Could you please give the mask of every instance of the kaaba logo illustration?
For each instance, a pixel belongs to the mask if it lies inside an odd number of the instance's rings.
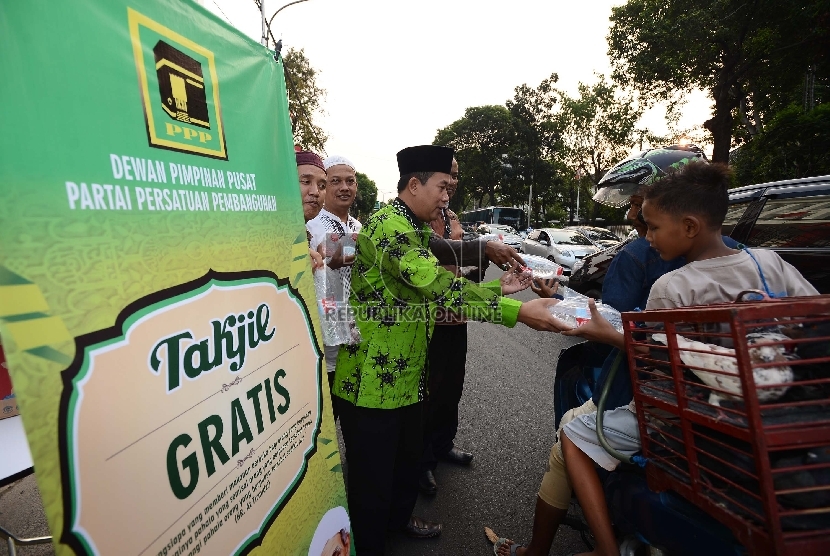
[[[139,86],[149,146],[219,159],[228,160],[221,112],[218,77],[213,52],[189,38],[181,35],[128,7],[130,34],[139,81]]]
[[[205,128],[210,129],[209,117],[202,68],[200,63],[163,41],[159,41],[153,49],[155,57],[157,75],[162,108],[171,118],[186,123],[190,123]]]

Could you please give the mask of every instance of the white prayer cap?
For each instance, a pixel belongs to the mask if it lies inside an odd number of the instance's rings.
[[[326,172],[331,166],[342,165],[346,165],[350,167],[354,170],[355,168],[354,164],[350,160],[345,157],[338,155],[333,155],[326,158],[323,162]]]
[[[346,510],[342,506],[338,506],[329,510],[322,518],[313,536],[309,551],[309,556],[320,556],[327,542],[337,533],[342,530],[350,531],[350,522]]]

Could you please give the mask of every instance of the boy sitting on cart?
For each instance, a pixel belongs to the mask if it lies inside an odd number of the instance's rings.
[[[816,289],[806,281],[797,270],[769,250],[739,251],[724,245],[721,229],[728,207],[728,187],[731,175],[726,166],[690,163],[683,170],[665,178],[647,190],[642,210],[648,229],[646,238],[665,261],[684,255],[687,265],[664,275],[653,284],[646,306],[646,310],[705,305],[733,301],[740,292],[749,289],[762,290],[775,297],[818,295]],[[563,427],[562,446],[567,472],[597,544],[591,555],[618,555],[619,553],[602,487],[595,469],[596,464],[610,471],[619,464],[598,442],[596,430],[596,412],[579,415]],[[603,430],[610,446],[623,454],[631,456],[640,451],[639,428],[632,404],[604,412]],[[605,343],[625,350],[624,336],[598,313],[594,303],[589,301],[592,319],[578,328],[569,330],[563,325],[563,334]]]
[[[653,285],[645,309],[666,309],[733,301],[740,292],[749,289],[763,290],[777,297],[817,295],[816,289],[794,268],[771,250],[737,251],[724,245],[721,230],[729,202],[728,191],[730,172],[724,165],[692,163],[679,172],[663,179],[648,190],[643,203],[643,216],[648,226],[646,237],[663,259],[669,260],[682,255],[686,257],[686,266],[662,276]],[[601,484],[594,468],[597,464],[610,471],[620,464],[598,444],[596,430],[596,412],[577,417],[563,428],[562,448],[568,473],[585,516],[597,542],[596,555],[619,555]],[[640,438],[636,415],[631,404],[605,412],[603,429],[611,447],[628,456],[640,451]],[[594,303],[590,302],[592,317],[585,325],[562,333],[608,344],[625,350],[625,338],[597,313]]]

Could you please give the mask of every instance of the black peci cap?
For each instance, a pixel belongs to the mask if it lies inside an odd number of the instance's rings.
[[[450,173],[454,154],[454,150],[448,147],[431,145],[423,145],[405,148],[397,153],[397,159],[400,175],[403,176],[417,172],[435,172]]]

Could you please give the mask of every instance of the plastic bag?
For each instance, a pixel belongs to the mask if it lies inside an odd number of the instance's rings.
[[[356,252],[356,247],[357,233],[342,234],[329,232],[331,233],[326,233],[321,243],[323,248],[322,251],[326,264],[329,264],[339,248],[341,250],[341,256],[345,264],[351,264],[354,260]]]
[[[572,328],[576,328],[591,320],[591,313],[588,304],[589,298],[576,292],[569,288],[560,285],[559,293],[566,298],[549,308],[555,318],[567,324]],[[623,333],[623,327],[620,313],[612,307],[597,301],[596,306],[600,315],[610,322],[618,332]]]
[[[347,299],[339,299],[342,295],[338,286],[341,282],[331,275],[336,271],[324,267],[314,272],[314,282],[324,344],[329,346],[356,343],[360,341],[359,332],[355,324],[352,310]]]

